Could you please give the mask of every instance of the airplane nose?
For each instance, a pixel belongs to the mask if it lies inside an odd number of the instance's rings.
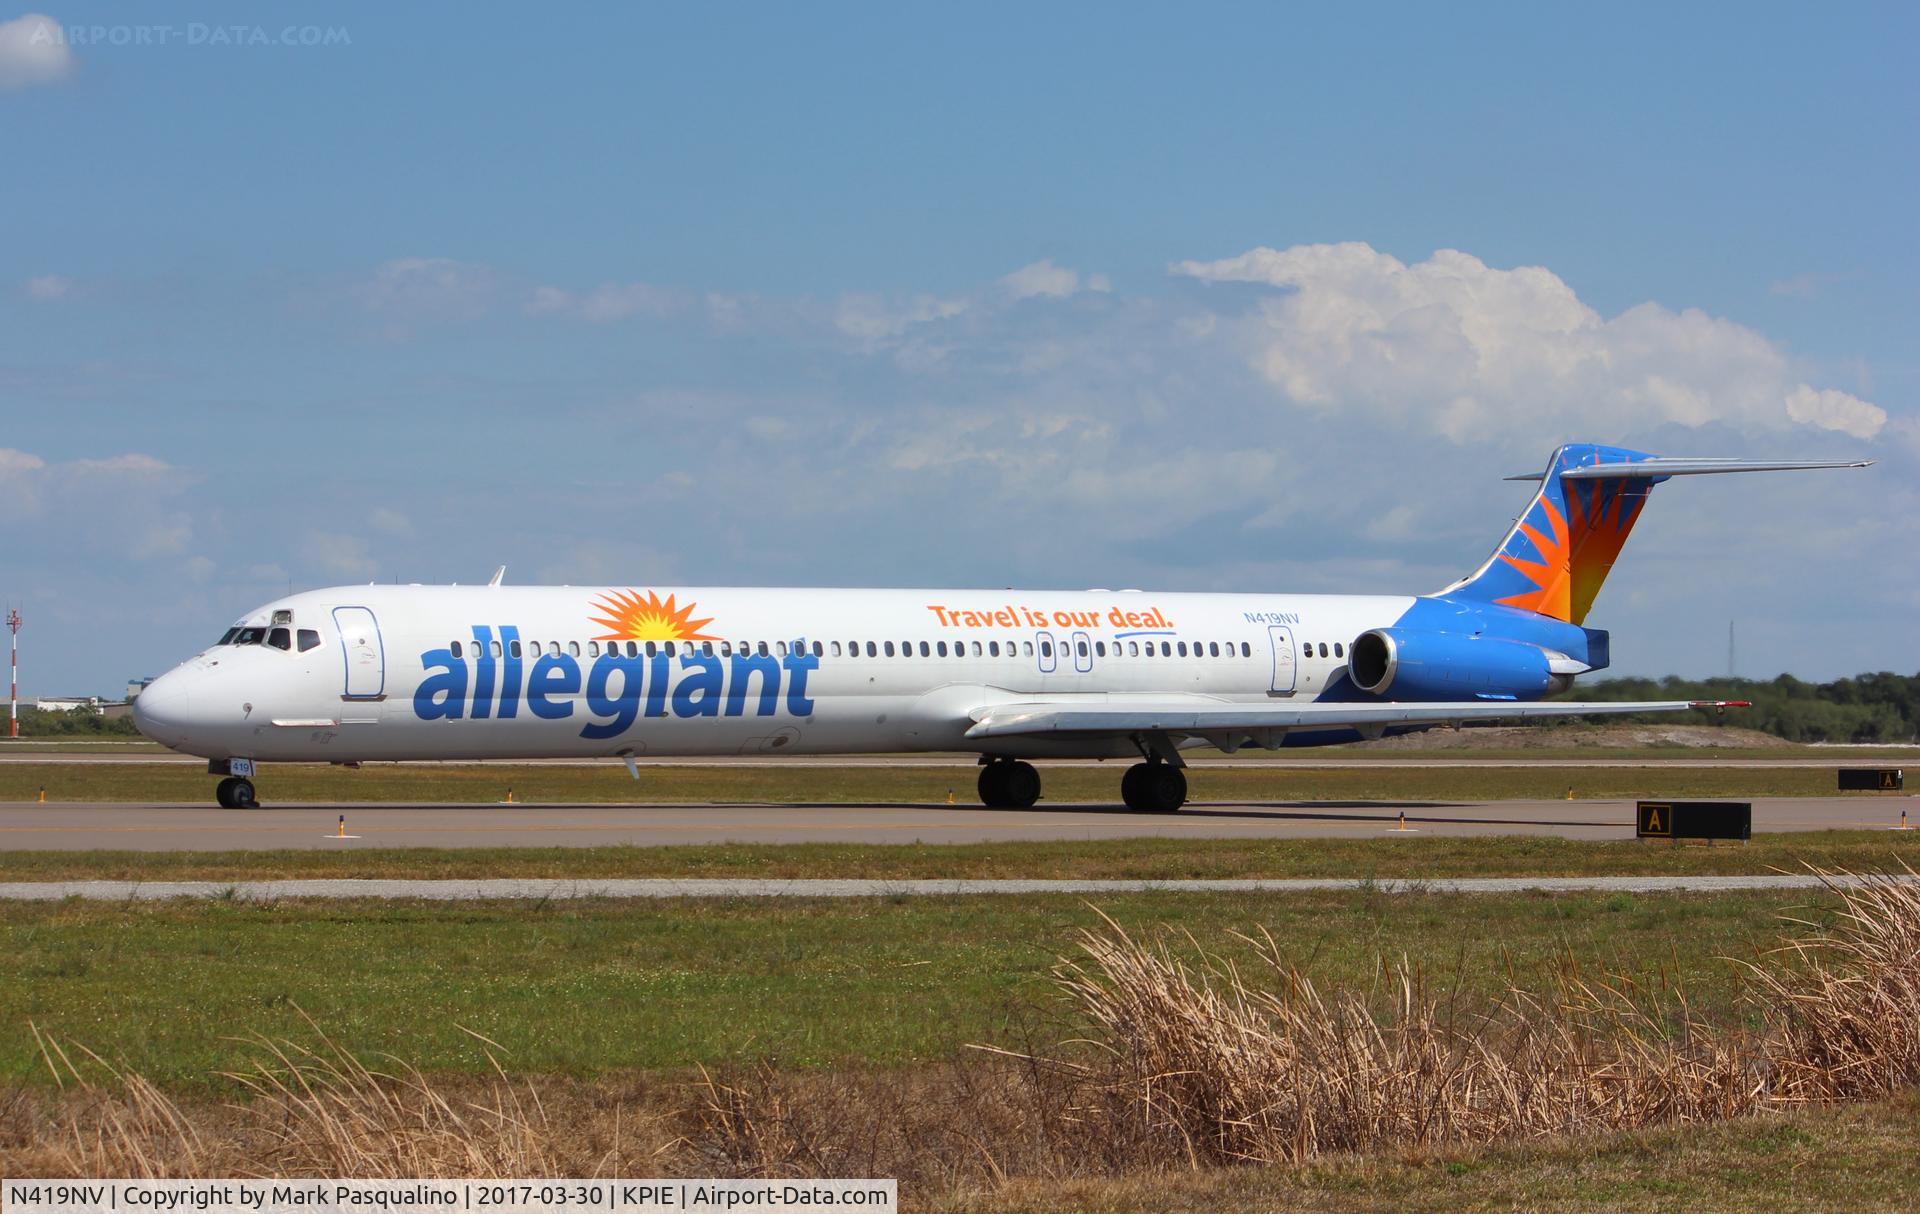
[[[148,738],[170,747],[178,746],[186,740],[191,722],[191,696],[187,682],[176,675],[163,675],[147,686],[134,700],[131,711],[137,729]]]

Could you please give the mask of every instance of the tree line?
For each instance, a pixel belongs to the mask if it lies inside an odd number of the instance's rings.
[[[20,736],[41,738],[54,737],[140,737],[130,715],[109,718],[95,710],[84,708],[70,711],[22,706],[19,711]]]
[[[1716,710],[1594,718],[1590,721],[1711,724],[1756,729],[1796,742],[1862,743],[1920,743],[1920,676],[1878,672],[1822,683],[1808,683],[1785,673],[1767,681],[1731,678],[1691,679],[1669,676],[1661,679],[1615,678],[1580,686],[1563,698],[1605,701],[1658,700],[1745,700],[1753,703],[1751,709]]]

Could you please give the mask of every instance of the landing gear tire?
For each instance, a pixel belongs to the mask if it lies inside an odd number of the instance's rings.
[[[216,799],[221,807],[245,809],[254,808],[258,805],[255,788],[251,781],[241,778],[230,777],[220,781],[216,789]]]
[[[990,808],[1026,809],[1036,803],[1040,796],[1041,784],[1038,772],[1032,765],[1022,761],[1008,760],[995,760],[982,768],[978,781],[979,796],[983,804]]]
[[[1122,780],[1122,797],[1127,807],[1137,812],[1158,813],[1177,813],[1187,798],[1187,782],[1182,770],[1164,762],[1155,761],[1136,764],[1128,769]]]

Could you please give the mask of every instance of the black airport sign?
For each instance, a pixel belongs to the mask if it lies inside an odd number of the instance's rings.
[[[1904,772],[1900,769],[1878,768],[1838,769],[1838,788],[1842,791],[1902,791],[1904,787]]]
[[[1640,838],[1749,840],[1751,831],[1751,803],[1725,802],[1640,801],[1637,805],[1636,836]]]

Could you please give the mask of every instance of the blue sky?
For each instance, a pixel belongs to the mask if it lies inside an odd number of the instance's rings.
[[[0,594],[25,612],[28,692],[104,691],[172,664],[243,610],[287,589],[358,580],[479,580],[505,562],[514,580],[1426,591],[1479,563],[1524,500],[1498,476],[1537,467],[1557,441],[1580,438],[1682,454],[1868,455],[1869,473],[1664,486],[1589,623],[1612,628],[1621,671],[1717,673],[1735,619],[1746,675],[1920,668],[1916,198],[1919,92],[1904,53],[1920,33],[1912,6],[1611,6],[1604,11],[1414,6],[608,6],[513,18],[455,4],[255,6],[57,5],[0,12],[0,220],[0,511]]]

